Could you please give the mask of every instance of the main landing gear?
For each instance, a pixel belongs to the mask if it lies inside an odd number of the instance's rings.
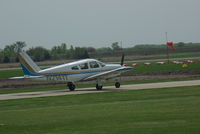
[[[68,82],[67,85],[70,91],[74,91],[76,87],[74,83],[72,82]],[[102,90],[103,88],[103,86],[100,80],[97,80],[96,87],[97,90]],[[120,82],[115,82],[115,86],[116,88],[120,88]]]
[[[72,82],[68,82],[67,85],[70,91],[74,91],[76,87]]]
[[[100,79],[97,79],[96,84],[96,89],[98,90],[102,90],[103,86]],[[115,84],[115,86],[116,88],[120,88],[120,82],[116,81]]]
[[[116,82],[115,85],[116,88],[120,88],[120,83],[118,82]]]
[[[102,90],[103,86],[101,81],[102,80],[98,79],[96,81],[96,89],[98,90]]]
[[[102,90],[103,86],[98,84],[96,84],[96,89],[98,90]]]

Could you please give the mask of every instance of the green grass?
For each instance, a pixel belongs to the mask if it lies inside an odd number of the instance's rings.
[[[142,62],[137,63],[139,64],[139,66],[135,66],[134,69],[130,70],[130,72],[142,73],[147,72],[153,72],[168,71],[182,71],[186,70],[184,71],[200,70],[200,62],[194,63],[187,63],[188,67],[184,68],[181,66],[184,64],[168,64],[158,65],[154,63],[156,62],[150,62],[154,64],[149,65],[144,65],[144,63]],[[133,63],[127,63],[130,65]]]
[[[57,85],[59,86],[47,86],[43,87],[45,86],[39,87],[33,87],[19,88],[13,88],[0,90],[0,94],[5,94],[14,93],[29,92],[43,91],[58,90],[63,89],[67,89],[67,86],[61,85]]]
[[[19,76],[23,76],[24,75],[22,69],[15,69],[13,70],[1,70],[0,73],[0,78],[9,78]]]
[[[100,93],[90,94],[74,95],[51,97],[27,99],[0,101],[0,134],[47,134],[66,134],[64,133],[73,134],[134,134],[190,134],[200,134],[200,106],[199,108],[200,100],[200,86],[193,86],[191,87],[168,88],[162,89],[155,89],[131,91]]]
[[[170,53],[169,51],[169,57],[170,59],[175,58],[182,58],[195,57],[199,57],[200,55],[200,53],[199,52],[185,53],[176,53],[178,52],[174,53]],[[140,59],[146,59],[146,60],[153,59],[167,59],[167,58],[166,54],[162,54],[164,55],[150,55],[144,56]],[[141,58],[137,58],[139,59]]]
[[[183,58],[186,57],[184,58],[191,57],[196,57],[200,56],[200,53],[198,52],[191,52],[193,53],[189,52],[191,53],[173,53],[169,54],[170,58]],[[162,56],[165,58],[166,58],[166,56]]]

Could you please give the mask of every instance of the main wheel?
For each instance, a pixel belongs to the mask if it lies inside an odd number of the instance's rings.
[[[68,85],[68,87],[70,91],[74,91],[76,87],[72,82],[69,82]]]
[[[115,85],[116,88],[120,88],[120,83],[118,82],[116,82]]]
[[[98,90],[102,90],[102,86],[103,88],[102,84],[101,86],[98,84],[96,84],[96,89]]]

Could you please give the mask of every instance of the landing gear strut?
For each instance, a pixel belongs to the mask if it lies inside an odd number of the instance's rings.
[[[118,82],[116,82],[115,85],[116,88],[120,88],[120,83]]]
[[[68,82],[67,85],[70,91],[74,91],[76,87],[72,82]]]
[[[96,89],[98,90],[102,90],[103,86],[100,79],[97,79]]]

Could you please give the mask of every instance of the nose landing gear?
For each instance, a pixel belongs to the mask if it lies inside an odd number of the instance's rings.
[[[102,79],[97,79],[96,82],[96,89],[98,90],[102,90],[103,86],[101,80]]]
[[[98,84],[96,84],[96,89],[98,90],[102,90],[103,86]]]
[[[67,85],[70,91],[74,91],[76,87],[72,82],[68,82]]]
[[[116,82],[115,85],[116,88],[120,88],[120,83],[118,82]]]

